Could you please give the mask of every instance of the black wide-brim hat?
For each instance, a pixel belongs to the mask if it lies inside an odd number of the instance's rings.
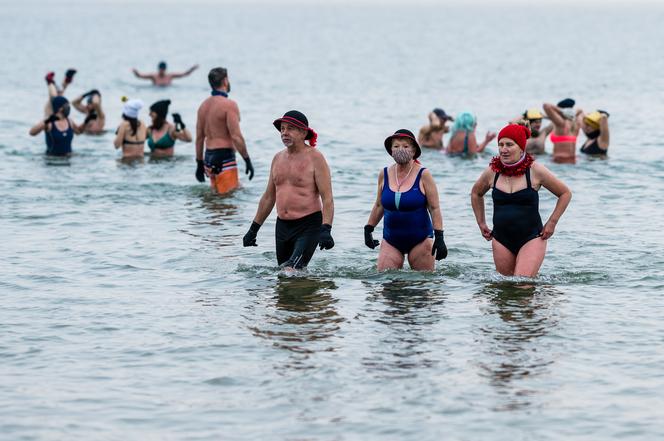
[[[274,121],[273,124],[278,131],[281,131],[281,123],[286,122],[307,131],[307,134],[305,138],[307,140],[315,139],[316,132],[308,126],[308,120],[306,116],[302,113],[296,110],[292,110],[285,113],[284,116]]]
[[[406,129],[398,129],[394,134],[390,136],[385,139],[384,144],[386,151],[391,155],[392,144],[392,140],[396,138],[406,138],[411,139],[416,149],[416,152],[413,159],[417,159],[421,154],[421,149],[413,133]]]

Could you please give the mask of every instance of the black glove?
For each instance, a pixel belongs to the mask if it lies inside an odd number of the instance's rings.
[[[328,224],[322,224],[320,230],[318,243],[321,250],[326,249],[330,249],[334,247],[334,241],[331,235],[331,230],[332,226]]]
[[[374,230],[375,227],[370,225],[365,225],[364,230],[364,237],[365,245],[370,248],[373,249],[379,245],[379,241],[378,240],[374,240],[372,234]]]
[[[90,121],[95,120],[98,118],[98,114],[96,112],[92,111],[87,115],[87,116],[84,121],[83,125],[85,125],[90,122]]]
[[[249,230],[243,238],[243,247],[253,246],[257,246],[256,240],[257,234],[261,226],[261,225],[253,221]]]
[[[448,254],[448,251],[444,241],[444,237],[443,230],[434,230],[434,243],[432,249],[432,256],[435,256],[435,260],[441,260],[446,258]]]
[[[50,123],[54,123],[57,119],[56,115],[55,114],[51,114],[48,118],[44,120],[44,124],[46,125]]]
[[[245,162],[246,168],[246,173],[244,173],[249,175],[249,181],[250,179],[251,181],[254,176],[254,170],[253,166],[249,157],[245,158],[243,158]]]
[[[73,80],[74,75],[77,73],[76,69],[68,69],[65,74],[65,83],[71,83]]]
[[[186,126],[183,122],[179,113],[173,113],[172,115],[174,123],[175,123],[176,131],[178,131],[182,130],[186,128]]]
[[[202,160],[197,160],[197,167],[195,175],[197,180],[200,182],[204,182],[205,180],[204,161]]]

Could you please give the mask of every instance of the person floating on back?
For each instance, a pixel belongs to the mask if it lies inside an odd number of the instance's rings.
[[[301,269],[306,267],[313,255],[317,245],[322,249],[331,249],[335,245],[331,233],[334,209],[330,170],[322,153],[316,148],[317,134],[309,125],[308,120],[304,114],[296,110],[291,110],[273,122],[281,137],[281,141],[287,147],[275,155],[272,162],[266,190],[260,200],[256,214],[249,230],[243,238],[243,246],[257,246],[256,240],[258,231],[276,204],[277,218],[275,230],[277,263],[284,269]]]
[[[228,97],[231,88],[226,68],[217,67],[210,70],[208,80],[212,89],[211,96],[204,100],[198,110],[196,132],[196,155],[197,167],[195,175],[199,182],[204,182],[206,174],[209,178],[211,188],[220,194],[225,194],[239,187],[239,182],[235,152],[239,152],[245,162],[246,167],[245,173],[249,175],[249,180],[253,179],[254,169],[248,153],[245,141],[240,129],[240,113],[237,103]]]
[[[444,259],[448,253],[444,240],[442,218],[437,187],[431,173],[416,160],[421,154],[421,150],[412,132],[401,128],[383,142],[387,152],[393,159],[395,164],[382,170],[378,176],[378,190],[376,200],[364,230],[365,245],[372,249],[380,244],[372,235],[375,227],[384,216],[383,240],[380,246],[377,267],[379,271],[390,269],[402,269],[406,254],[412,270],[433,271],[435,266],[434,260]]]
[[[498,136],[499,155],[494,157],[474,185],[471,192],[471,202],[478,226],[483,237],[488,241],[492,241],[493,257],[496,269],[501,275],[535,277],[544,259],[548,239],[553,235],[557,224],[570,202],[572,194],[568,187],[544,166],[534,161],[533,157],[526,152],[526,143],[531,131],[522,125],[510,124],[502,129]],[[556,205],[547,222],[543,226],[539,211],[539,199],[538,190],[542,185],[558,198]],[[485,220],[484,195],[492,188],[493,210],[493,229],[488,227]]]
[[[173,79],[185,77],[189,75],[199,67],[197,63],[186,71],[179,73],[167,73],[167,65],[165,61],[161,61],[158,65],[158,69],[156,73],[143,74],[134,68],[131,70],[137,78],[146,79],[151,80],[153,85],[158,86],[167,86],[171,85]]]

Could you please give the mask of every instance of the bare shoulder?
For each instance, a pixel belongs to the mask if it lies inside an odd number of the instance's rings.
[[[315,148],[309,148],[307,151],[309,156],[315,164],[327,164],[327,162],[322,152]]]

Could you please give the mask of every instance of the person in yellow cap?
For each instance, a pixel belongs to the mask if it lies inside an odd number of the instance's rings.
[[[601,110],[597,110],[587,114],[580,109],[577,116],[580,125],[587,138],[581,148],[582,153],[590,155],[606,155],[609,145],[609,139],[608,112]]]
[[[544,116],[538,109],[534,108],[525,111],[520,115],[512,119],[509,123],[516,124],[524,120],[528,121],[532,137],[527,140],[526,152],[532,155],[545,154],[545,142],[546,138],[553,129],[553,125],[550,124],[543,128],[542,125]]]

